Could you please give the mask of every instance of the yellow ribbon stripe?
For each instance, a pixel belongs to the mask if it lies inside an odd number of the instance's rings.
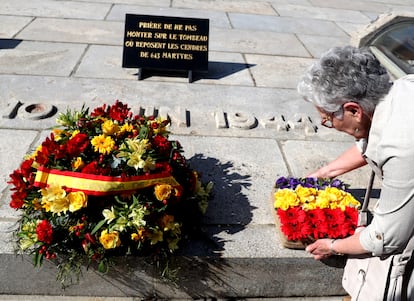
[[[103,195],[120,193],[125,192],[131,192],[159,184],[169,184],[173,186],[180,186],[173,176],[167,173],[152,174],[145,176],[136,176],[124,178],[87,174],[80,173],[76,172],[55,170],[50,170],[40,167],[36,173],[35,182],[35,186],[40,187],[46,187],[52,185],[57,185],[76,191],[82,191],[90,195]]]

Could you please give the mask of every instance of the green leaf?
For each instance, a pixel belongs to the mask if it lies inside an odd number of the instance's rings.
[[[144,126],[142,127],[141,127],[138,137],[138,138],[143,139],[147,138],[148,134],[148,128]]]
[[[35,267],[40,267],[42,265],[43,259],[43,257],[44,259],[43,254],[35,253],[34,260],[33,260],[34,262],[33,263]]]
[[[91,233],[92,235],[94,234],[105,224],[106,220],[104,219],[102,220],[98,223],[97,224],[93,229]]]
[[[103,260],[99,263],[98,267],[98,271],[102,273],[107,273],[109,270],[109,264],[104,260]]]

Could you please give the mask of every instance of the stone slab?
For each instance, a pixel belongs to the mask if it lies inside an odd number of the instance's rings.
[[[313,5],[317,7],[332,8],[347,10],[367,12],[373,12],[380,13],[387,9],[388,3],[382,3],[379,1],[365,1],[355,0],[351,1],[335,0],[326,1],[322,0],[312,0]],[[394,0],[393,3],[398,4]]]
[[[338,132],[319,128],[319,117],[312,105],[302,100],[294,89],[260,88],[226,85],[191,84],[143,81],[123,81],[117,80],[49,77],[0,75],[0,99],[4,100],[0,108],[1,116],[7,116],[0,119],[0,127],[19,129],[45,129],[55,125],[55,118],[59,112],[65,112],[68,107],[79,109],[84,104],[92,108],[107,103],[112,104],[117,99],[129,104],[137,113],[141,109],[148,109],[146,114],[153,115],[155,109],[165,116],[170,116],[172,123],[172,131],[176,134],[198,136],[212,136],[272,138],[288,140],[288,139],[345,140],[350,138]],[[45,112],[52,112],[45,118],[35,119],[27,111],[33,104],[41,104],[48,108]],[[21,104],[15,114],[10,115],[18,103]]]
[[[320,37],[322,36],[302,35],[298,35],[298,39],[299,39],[314,58],[320,58],[321,54],[325,52],[333,45],[340,46],[344,46],[349,44],[349,37],[330,37],[326,36]]]
[[[180,280],[175,287],[158,281],[153,269],[141,258],[124,262],[109,275],[101,275],[91,270],[84,272],[86,281],[63,292],[54,280],[55,266],[48,263],[41,269],[33,269],[31,259],[12,256],[10,243],[0,246],[0,299],[8,294],[64,295],[73,297],[106,296],[117,300],[124,298],[189,300],[198,298],[220,300],[254,298],[278,298],[292,296],[344,295],[340,282],[342,271],[313,260],[306,252],[281,248],[276,233],[268,191],[278,175],[288,172],[300,176],[330,160],[353,142],[348,136],[319,127],[319,117],[312,106],[297,95],[295,78],[324,45],[344,43],[361,20],[373,20],[381,12],[397,9],[413,10],[410,0],[343,1],[297,0],[241,1],[227,0],[213,1],[87,0],[73,1],[31,0],[2,0],[0,11],[1,32],[6,32],[6,39],[12,39],[26,26],[19,39],[0,41],[0,129],[8,132],[6,145],[20,130],[34,133],[21,144],[37,143],[54,123],[54,117],[67,108],[80,108],[84,102],[92,108],[119,99],[130,104],[135,111],[156,112],[171,117],[173,135],[179,138],[192,162],[199,165],[207,177],[218,179],[222,187],[215,188],[220,196],[212,204],[204,225],[204,236],[193,242],[175,259],[176,267],[180,267]],[[210,19],[211,37],[208,75],[188,84],[185,77],[152,75],[142,81],[137,81],[135,71],[119,68],[121,45],[117,46],[126,13],[202,18]],[[0,240],[7,241],[17,216],[8,206],[9,193],[3,184],[0,208]],[[347,178],[358,191],[365,187],[366,174],[364,170]],[[45,118],[36,119],[40,114],[29,110],[34,103],[54,107]],[[2,176],[9,173],[3,162],[13,150],[7,149],[6,154],[0,149]],[[16,154],[10,161],[17,162],[23,154]],[[13,104],[20,103],[19,108],[13,111]],[[316,296],[313,300],[329,300]]]
[[[114,46],[92,45],[88,49],[74,75],[75,77],[90,78],[124,79],[134,81],[138,81],[137,68],[122,68],[122,52],[123,50],[121,46]],[[240,53],[220,52],[209,51],[208,73],[201,73],[193,72],[193,79],[198,83],[202,83],[224,85],[233,85],[254,86],[253,80],[243,57]],[[165,76],[166,73],[143,70],[144,81],[188,83],[188,75],[186,72],[175,74],[175,76]]]
[[[18,168],[23,157],[27,152],[31,146],[32,141],[34,140],[38,133],[36,131],[28,130],[16,130],[0,129],[0,139],[2,142],[0,145],[0,158],[1,156],[0,165],[0,191],[3,191],[6,187],[9,180],[9,174],[13,172],[14,169]]]
[[[344,295],[344,290],[335,284],[341,277],[341,269],[329,267],[312,259],[302,260],[282,258],[232,258],[226,259],[215,257],[194,257],[176,256],[170,263],[170,269],[177,269],[178,280],[174,283],[155,280],[156,271],[146,263],[147,258],[129,259],[117,259],[117,266],[110,270],[108,274],[103,275],[91,269],[83,271],[83,278],[79,285],[68,286],[64,291],[55,280],[56,267],[47,260],[41,268],[33,268],[30,258],[11,255],[0,255],[0,262],[2,268],[0,272],[1,281],[0,286],[1,294],[24,294],[43,295],[129,297],[169,299],[169,295],[179,299],[216,298],[220,299],[239,298],[254,298],[258,296],[265,298],[300,296],[319,296],[322,290],[328,295]],[[307,283],[307,292],[303,291],[303,287],[297,283]]]
[[[212,181],[216,184],[213,189],[214,198],[210,203],[206,216],[206,224],[238,225],[243,226],[254,224],[271,224],[275,222],[269,206],[269,199],[273,184],[277,177],[288,174],[283,158],[276,141],[271,139],[249,138],[201,137],[175,136],[170,139],[177,139],[184,148],[184,154],[195,168],[202,172],[205,181]]]
[[[319,20],[307,18],[282,17],[276,16],[251,15],[235,13],[229,13],[229,17],[232,25],[237,29],[245,29],[267,31],[272,31],[284,33],[289,33],[304,34],[324,36],[336,36],[340,37],[346,35],[335,23],[331,21]]]
[[[350,36],[351,36],[356,32],[360,30],[361,28],[365,26],[366,25],[361,24],[345,22],[336,22],[337,25],[345,32]],[[349,44],[349,39],[348,42],[347,44]]]
[[[90,19],[93,20],[103,20],[108,13],[111,7],[111,4],[97,3],[84,3],[80,6],[77,2],[69,1],[38,0],[25,1],[24,0],[2,0],[2,4],[0,7],[0,14],[3,15],[28,16],[58,18]]]
[[[23,17],[13,16],[1,15],[0,18],[0,24],[2,24],[1,28],[0,29],[0,38],[4,39],[5,38],[9,39],[14,37],[16,33],[17,33],[34,18],[30,17]]]
[[[336,22],[345,22],[358,23],[365,24],[370,22],[369,18],[360,12],[355,10],[349,10],[334,8],[315,7],[289,4],[288,5],[283,4],[274,6],[279,15],[283,17],[292,17],[300,19],[304,19],[309,18],[323,20],[328,20]]]
[[[246,54],[245,56],[247,61],[252,67],[250,68],[255,81],[256,85],[260,87],[274,87],[296,89],[298,83],[305,70],[314,62],[314,59],[308,58],[302,58],[278,56],[272,56],[253,54]]]
[[[293,175],[298,176],[306,175],[314,171],[335,159],[350,147],[353,146],[353,142],[339,142],[339,141],[327,143],[322,141],[286,141],[281,147],[286,159],[287,164],[292,172]],[[364,196],[366,187],[368,186],[371,169],[367,166],[366,166],[350,172],[339,177],[341,180],[350,185],[351,193],[358,199],[362,201]],[[379,189],[381,184],[377,177],[376,178],[374,184],[374,198],[378,197]]]
[[[57,42],[78,43],[88,44],[123,45],[124,27],[124,22],[114,22],[91,20],[59,19],[49,18],[37,18],[17,35],[16,38],[26,40],[31,40]]]
[[[98,301],[136,301],[136,298],[132,297],[99,297],[69,296],[54,296],[32,295],[0,295],[0,300],[3,301]],[[244,300],[253,301],[317,301],[342,301],[343,296],[333,296],[331,297],[295,297],[261,298],[249,298]],[[169,298],[169,300],[174,301],[187,301],[190,299],[174,298]],[[225,301],[225,299],[218,298],[214,298],[214,300],[221,301]]]
[[[0,74],[23,74],[40,75],[69,76],[74,69],[78,61],[85,50],[86,45],[78,44],[52,43],[28,41],[23,41],[12,49],[3,49],[0,53]]]
[[[162,7],[167,8],[171,6],[171,0],[159,0],[155,1],[149,0],[79,0],[79,2],[103,3],[120,4],[124,4],[139,5],[155,7]]]
[[[231,30],[219,28],[210,28],[209,49],[216,51],[236,52],[262,54],[287,56],[300,57],[309,57],[309,54],[300,42],[296,36],[292,34],[280,33],[269,31],[263,31],[241,30],[233,29]]]
[[[245,13],[263,15],[275,15],[276,13],[273,7],[270,3],[259,1],[241,1],[233,0],[221,1],[185,0],[175,0],[173,4],[175,8],[176,7],[191,9],[196,9],[225,11],[225,12],[229,11],[241,13]]]

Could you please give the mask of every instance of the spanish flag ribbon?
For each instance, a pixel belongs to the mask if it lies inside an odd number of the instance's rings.
[[[158,184],[169,184],[173,186],[180,186],[180,185],[171,174],[165,172],[141,176],[132,176],[123,178],[119,177],[106,176],[81,173],[77,172],[48,169],[44,167],[39,167],[36,173],[34,186],[44,188],[52,185],[56,185],[64,187],[73,191],[82,191],[89,195],[101,196],[105,195],[123,193],[130,193]]]

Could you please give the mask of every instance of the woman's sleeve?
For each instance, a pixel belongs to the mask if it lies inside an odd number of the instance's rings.
[[[414,161],[413,150],[401,146],[400,149],[387,148],[384,152],[389,154],[388,158],[382,165],[383,178],[380,198],[374,209],[374,217],[371,224],[364,229],[361,233],[360,238],[361,245],[367,250],[377,256],[403,250],[410,237],[414,234]]]

